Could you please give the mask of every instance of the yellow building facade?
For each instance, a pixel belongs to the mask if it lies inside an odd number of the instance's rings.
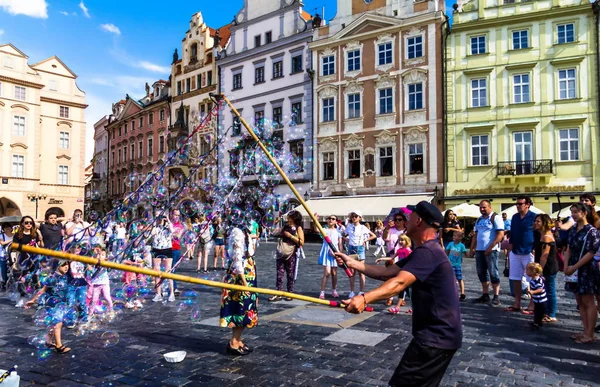
[[[445,96],[446,110],[446,181],[444,204],[446,208],[468,201],[475,203],[482,199],[492,199],[493,210],[500,211],[513,205],[518,194],[532,195],[535,206],[548,213],[558,210],[558,192],[562,204],[577,201],[580,192],[598,192],[598,69],[597,65],[598,43],[594,12],[589,0],[472,0],[460,2],[454,11],[452,30],[447,39]]]

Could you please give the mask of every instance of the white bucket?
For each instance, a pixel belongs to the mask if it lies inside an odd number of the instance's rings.
[[[20,381],[20,376],[18,376],[17,372],[13,371],[1,384],[2,387],[19,387]],[[7,370],[0,369],[0,375],[4,374]]]

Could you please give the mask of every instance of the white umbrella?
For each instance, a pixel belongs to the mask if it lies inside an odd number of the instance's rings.
[[[561,218],[565,218],[570,216],[571,212],[570,211],[570,205],[564,207],[559,211],[557,211],[551,214],[550,216],[553,220],[554,219],[558,218],[560,211],[560,214]],[[597,212],[600,211],[600,206],[596,205],[595,207],[595,211]]]
[[[462,218],[480,218],[481,214],[478,206],[474,204],[464,203],[448,209],[455,213],[457,217]]]
[[[499,212],[500,214],[505,213],[507,214],[507,219],[511,219],[513,215],[517,213],[517,207],[518,206],[514,205],[504,210]],[[538,208],[534,206],[530,206],[529,211],[530,211],[536,214],[544,214],[545,212]]]

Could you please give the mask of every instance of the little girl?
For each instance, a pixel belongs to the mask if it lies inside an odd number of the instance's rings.
[[[530,292],[534,305],[534,319],[532,326],[537,329],[543,325],[543,319],[545,315],[547,299],[544,280],[541,276],[543,269],[539,263],[529,263],[526,268],[526,275],[532,279],[529,284],[530,288]]]
[[[228,238],[229,246],[228,253],[229,253],[231,262],[230,267],[231,273],[239,279],[243,286],[248,286],[244,273],[246,255],[245,242],[245,234],[240,228],[233,228]]]
[[[377,247],[374,253],[375,257],[379,257],[381,253],[384,257],[386,255],[385,248],[384,249],[385,243],[384,239],[383,241],[383,236],[384,226],[382,221],[377,219],[375,231],[376,239],[375,244]]]
[[[326,241],[324,240],[319,256],[319,265],[324,266],[324,271],[321,283],[321,291],[319,296],[320,300],[325,298],[325,289],[328,278],[331,274],[332,280],[332,297],[338,298],[340,294],[336,291],[337,281],[337,263]],[[337,219],[334,215],[327,217],[327,222],[328,228],[324,231],[334,245],[338,247],[338,251],[342,251],[342,238],[337,226]]]
[[[113,305],[110,293],[110,280],[106,268],[101,268],[95,277],[91,278],[91,284],[89,288],[91,289],[91,299],[88,311],[89,316],[93,315],[98,305],[100,295],[102,294],[107,303],[109,313],[113,313]],[[102,249],[99,249],[97,257],[101,260],[106,260],[106,250]],[[88,266],[91,270],[95,270],[95,266]]]
[[[398,248],[392,257],[388,258],[380,258],[375,261],[377,262],[384,261],[387,267],[394,264],[400,260],[404,259],[409,256],[413,252],[410,248],[411,242],[410,238],[404,234],[403,234],[398,237]],[[388,312],[392,314],[398,314],[400,311],[400,307],[406,305],[405,298],[407,291],[403,291],[400,295],[397,305],[388,309]],[[393,301],[393,296],[386,303],[387,306],[392,305]],[[411,313],[410,309],[407,313]]]
[[[136,281],[136,285],[144,287],[146,286],[145,275],[131,272],[123,272],[123,282],[129,286],[133,281]],[[127,258],[122,261],[123,264],[139,267],[145,267],[145,262],[140,253],[134,253]]]

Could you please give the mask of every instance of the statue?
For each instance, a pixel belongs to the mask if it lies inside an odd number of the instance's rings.
[[[118,110],[117,107],[117,103],[113,103],[112,106],[112,108],[113,116],[115,116],[116,118]]]
[[[174,64],[179,60],[178,51],[176,48],[173,55],[173,59],[172,64]]]
[[[149,95],[150,93],[150,87],[148,83],[146,81],[145,86],[146,95]]]
[[[314,15],[313,22],[312,21],[313,28],[319,28],[321,25],[322,20],[319,14],[318,13]]]
[[[213,47],[217,48],[219,44],[221,39],[220,36],[220,31],[218,28],[215,33],[214,39],[214,43]]]

